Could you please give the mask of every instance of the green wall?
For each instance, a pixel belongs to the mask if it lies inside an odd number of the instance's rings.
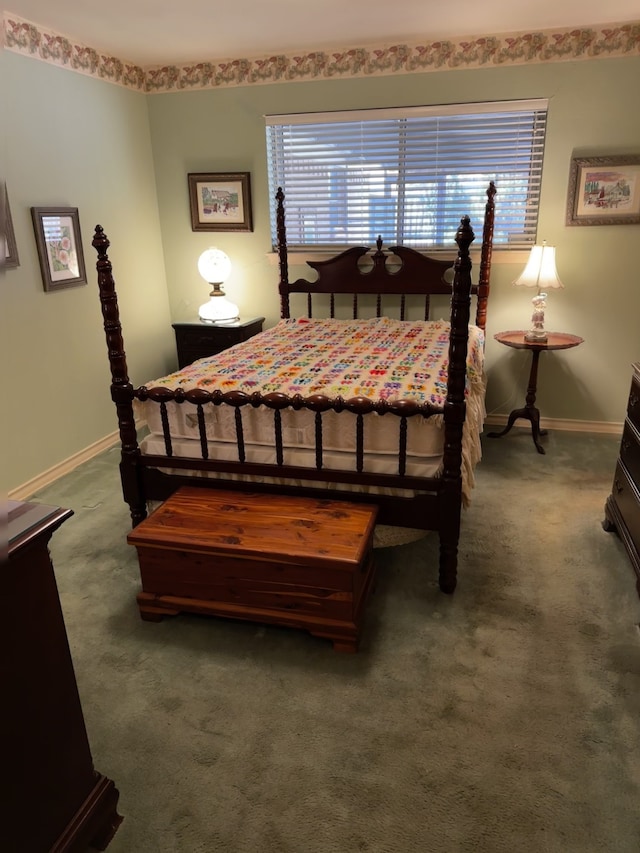
[[[116,278],[130,372],[139,382],[161,375],[174,365],[175,353],[171,333],[145,95],[5,51],[0,51],[3,145],[2,175],[7,185],[20,261],[19,268],[5,271],[0,286],[2,301],[0,333],[2,340],[2,491],[11,491],[117,430],[116,411],[109,394],[110,378],[97,286],[95,250],[90,246],[95,225],[101,223],[112,242],[111,258]],[[88,284],[55,292],[43,291],[29,207],[65,206],[78,207]]]
[[[264,123],[264,114],[404,105],[547,97],[550,103],[538,237],[556,245],[558,268],[566,289],[550,294],[546,327],[580,334],[586,342],[576,350],[542,356],[538,402],[544,417],[616,424],[623,420],[630,379],[630,363],[640,357],[638,322],[640,307],[636,248],[640,226],[566,227],[564,223],[569,164],[572,156],[640,152],[640,57],[357,79],[291,83],[146,96],[6,51],[0,51],[2,110],[1,175],[7,182],[21,266],[5,272],[0,287],[1,379],[5,390],[2,423],[3,489],[12,490],[100,440],[116,429],[91,240],[95,223],[101,223],[109,237],[131,380],[138,385],[176,366],[172,321],[194,319],[209,290],[195,268],[199,253],[211,244],[228,252],[235,266],[227,290],[244,317],[264,315],[271,326],[278,318],[277,267],[271,256]],[[530,293],[510,286],[524,262],[504,263],[497,253],[492,282],[487,351],[489,375],[488,412],[504,413],[522,404],[529,364],[526,354],[504,349],[492,339],[496,331],[527,326],[530,315]],[[89,285],[53,293],[43,292],[30,216],[30,206],[68,205],[79,208]],[[252,233],[193,233],[190,223],[187,174],[193,171],[250,171],[255,229]]]
[[[292,83],[149,96],[149,110],[171,314],[175,320],[193,319],[208,292],[195,267],[200,250],[213,243],[228,252],[235,266],[227,290],[245,316],[265,315],[270,325],[278,318],[277,267],[267,259],[270,248],[264,114],[541,97],[550,99],[538,239],[557,245],[557,265],[566,289],[550,294],[547,311],[547,328],[575,333],[586,339],[582,346],[569,352],[544,355],[541,359],[538,402],[544,417],[618,424],[623,420],[630,380],[630,363],[640,357],[638,272],[635,250],[640,226],[567,227],[564,223],[570,158],[577,155],[640,152],[640,57],[344,80]],[[487,411],[503,413],[523,404],[530,355],[504,348],[493,340],[494,332],[528,326],[531,313],[531,292],[510,285],[524,265],[522,257],[515,263],[502,263],[497,252],[489,316],[487,355],[489,371]],[[198,233],[191,232],[186,176],[189,171],[251,171],[255,227],[252,234]]]

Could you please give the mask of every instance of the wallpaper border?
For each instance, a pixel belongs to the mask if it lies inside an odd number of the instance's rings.
[[[64,36],[5,12],[3,19],[3,44],[6,49],[87,75],[145,93],[159,93],[288,82],[378,76],[448,70],[493,67],[640,55],[640,22],[621,23],[599,28],[572,28],[438,41],[350,48],[254,58],[203,61],[193,64],[152,66],[145,68],[72,41]]]

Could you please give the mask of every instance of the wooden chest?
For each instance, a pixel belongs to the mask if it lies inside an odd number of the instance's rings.
[[[128,542],[137,548],[142,584],[137,600],[142,618],[153,621],[185,611],[302,628],[318,636],[329,638],[338,651],[356,651],[364,605],[373,580],[373,534],[378,507],[364,504],[183,486],[126,537]]]

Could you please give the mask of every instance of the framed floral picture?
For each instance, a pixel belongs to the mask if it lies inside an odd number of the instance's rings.
[[[640,223],[640,155],[620,156],[582,157],[573,158],[571,163],[566,220],[566,225],[607,225],[636,224]]]
[[[188,173],[188,184],[192,227],[193,231],[253,231],[250,184],[250,172],[238,173]]]
[[[11,215],[8,196],[6,186],[4,186],[4,207],[2,220],[3,224],[1,231],[3,242],[3,249],[2,258],[5,268],[15,268],[19,266],[19,259]]]
[[[43,282],[45,291],[52,291],[87,283],[81,237],[78,209],[67,207],[32,207],[31,210]]]

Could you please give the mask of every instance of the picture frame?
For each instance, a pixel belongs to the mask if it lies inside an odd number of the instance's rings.
[[[4,242],[2,259],[5,268],[17,268],[20,264],[11,215],[8,194],[5,184],[4,189],[4,198],[3,203],[4,205],[2,237]]]
[[[616,225],[640,223],[640,155],[615,155],[617,156],[573,157],[571,163],[567,201],[566,224],[571,226],[582,225]]]
[[[250,172],[241,172],[229,173],[219,172],[217,173],[188,173],[188,182],[192,231],[249,232],[253,230],[250,179]]]
[[[82,243],[78,209],[71,207],[32,207],[31,211],[43,283],[45,291],[54,291],[87,283]]]

